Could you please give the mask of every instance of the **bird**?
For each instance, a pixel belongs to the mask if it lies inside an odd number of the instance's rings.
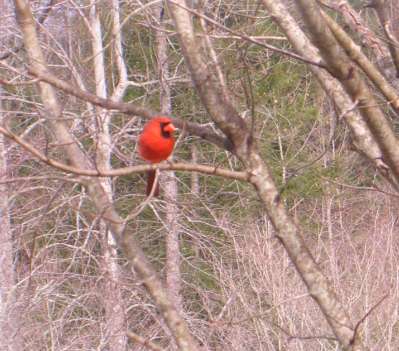
[[[153,164],[158,163],[167,159],[173,151],[175,143],[175,139],[173,134],[177,128],[173,124],[170,118],[163,116],[155,116],[145,124],[138,140],[138,151],[141,158]],[[146,192],[147,196],[150,195],[153,188],[155,186],[153,196],[159,196],[159,184],[154,184],[156,173],[155,169],[147,172],[147,185]]]

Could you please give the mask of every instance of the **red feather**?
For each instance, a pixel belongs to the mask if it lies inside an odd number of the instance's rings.
[[[157,116],[146,123],[142,132],[139,137],[138,144],[138,148],[139,154],[143,159],[152,163],[158,163],[168,158],[171,154],[174,148],[175,140],[173,133],[176,129],[169,118],[160,116]],[[147,195],[149,195],[154,185],[155,175],[155,171],[149,171],[148,173],[147,186]],[[158,196],[159,192],[159,187],[157,183],[154,192],[154,196]]]

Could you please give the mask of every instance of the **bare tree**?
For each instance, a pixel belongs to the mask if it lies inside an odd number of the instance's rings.
[[[17,39],[14,48],[6,42],[0,65],[4,117],[0,127],[1,137],[10,139],[10,147],[4,150],[3,178],[1,184],[4,213],[4,292],[13,298],[2,305],[2,321],[12,322],[2,331],[16,337],[10,347],[35,349],[102,348],[120,351],[128,349],[233,350],[332,350],[338,347],[347,350],[394,348],[397,302],[397,260],[396,219],[399,175],[397,141],[393,126],[399,110],[397,82],[391,73],[396,61],[395,2],[375,0],[360,12],[347,1],[225,1],[221,2],[153,1],[66,3],[46,6],[14,0],[19,28],[8,27],[7,31]],[[170,115],[181,131],[172,161],[157,165],[142,164],[135,154],[135,142],[145,120],[160,114]],[[162,199],[144,198],[141,173],[153,169],[161,173]],[[23,304],[28,316],[22,329],[9,318],[19,305],[11,295],[27,283],[30,295]],[[24,275],[19,273],[10,232],[18,235],[18,262],[26,254]],[[347,23],[353,31],[343,29],[336,17]]]

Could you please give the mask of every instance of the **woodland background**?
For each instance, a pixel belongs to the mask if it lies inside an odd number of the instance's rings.
[[[396,0],[350,1],[343,0],[183,1],[93,1],[53,0],[47,1],[1,0],[0,11],[0,350],[246,350],[399,350],[398,198],[399,180],[399,144],[396,138],[399,104],[399,7]],[[173,116],[180,130],[172,162],[161,167],[162,197],[146,200],[143,162],[137,157],[136,142],[145,120],[160,113]]]

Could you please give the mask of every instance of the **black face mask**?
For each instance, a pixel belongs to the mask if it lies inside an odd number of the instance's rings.
[[[171,138],[171,132],[164,129],[166,126],[170,124],[170,122],[163,122],[160,124],[161,128],[161,135],[165,138]]]

